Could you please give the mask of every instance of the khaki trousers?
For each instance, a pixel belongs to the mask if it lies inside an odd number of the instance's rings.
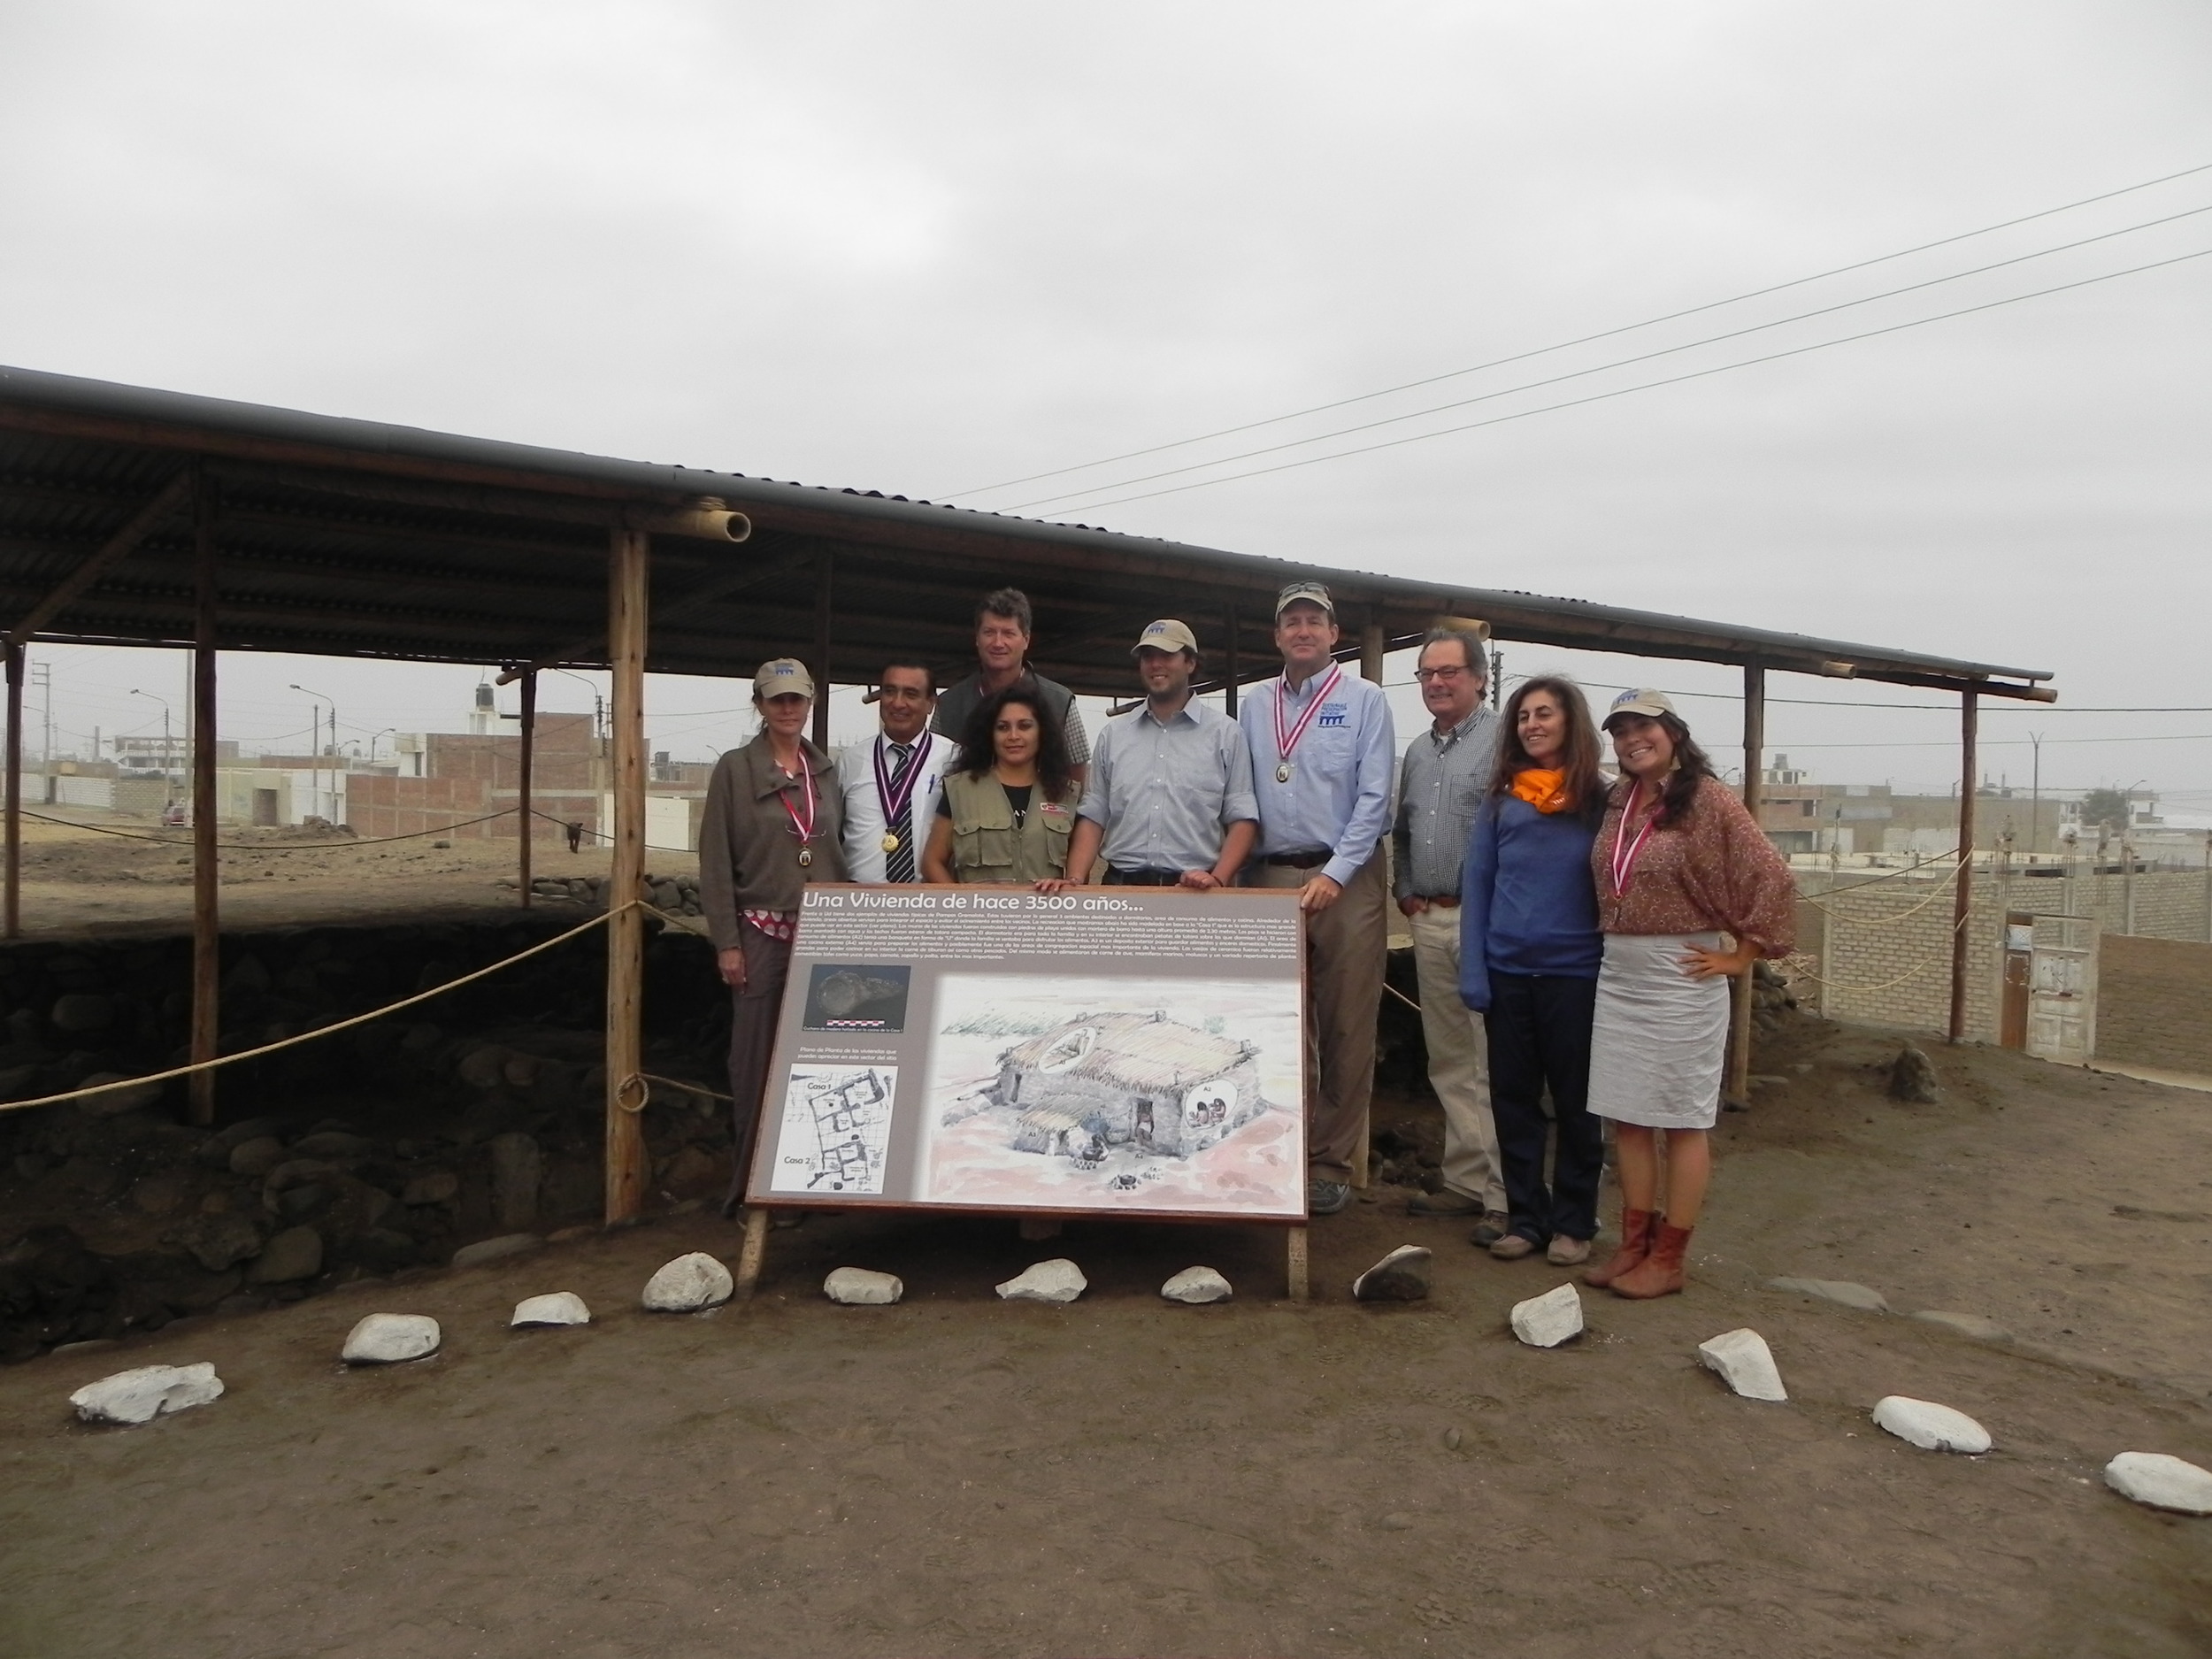
[[[1307,1092],[1307,1157],[1310,1178],[1341,1182],[1352,1179],[1352,1164],[1367,1123],[1374,1078],[1377,1028],[1386,951],[1388,899],[1380,850],[1355,876],[1333,905],[1306,918],[1307,977],[1306,1048]],[[1318,871],[1257,864],[1250,867],[1248,885],[1274,888],[1297,888]]]
[[[1460,998],[1461,912],[1458,907],[1430,907],[1409,918],[1430,1081],[1445,1113],[1446,1131],[1441,1171],[1444,1187],[1464,1197],[1480,1201],[1486,1210],[1504,1212],[1508,1207],[1490,1094],[1484,1016],[1466,1009]]]

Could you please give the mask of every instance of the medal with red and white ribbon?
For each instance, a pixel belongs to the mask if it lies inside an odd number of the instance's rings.
[[[1274,731],[1280,761],[1275,774],[1278,783],[1288,783],[1293,774],[1292,757],[1295,749],[1308,727],[1341,678],[1341,664],[1332,664],[1328,675],[1317,687],[1311,701],[1293,725],[1286,726],[1286,702],[1290,693],[1286,676],[1278,682],[1278,692],[1273,709]]]
[[[920,780],[933,744],[933,735],[925,733],[918,744],[911,746],[911,756],[903,779],[895,781],[887,767],[885,759],[887,740],[879,735],[873,752],[873,771],[886,828],[880,845],[887,854],[896,851],[900,844],[899,826],[905,824],[911,798]]]
[[[1632,837],[1629,831],[1643,788],[1640,780],[1632,785],[1631,795],[1624,807],[1611,857],[1611,870],[1616,898],[1624,895],[1636,860],[1654,829],[1663,800],[1663,790],[1655,788],[1651,805]]]
[[[796,861],[803,867],[810,867],[812,860],[810,845],[817,823],[818,803],[810,768],[803,752],[797,780],[803,784],[805,808],[803,818],[794,804],[787,787],[779,794],[779,797],[790,821],[794,833],[800,841]]]

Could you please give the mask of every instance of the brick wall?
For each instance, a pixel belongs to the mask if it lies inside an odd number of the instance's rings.
[[[1902,878],[1870,885],[1864,873],[1801,872],[1800,964],[1816,981],[1801,984],[1801,1000],[1831,1018],[1931,1032],[1948,1029],[1954,898],[1948,883],[1930,878]],[[2126,936],[2127,879],[2119,874],[2040,878],[1977,869],[1968,920],[1967,1036],[1994,1043],[1999,1036],[2005,918],[2009,914],[2086,916],[2099,921],[2106,947],[2101,964],[2114,961],[2110,946],[2194,941],[2206,951],[2208,878],[2197,872],[2139,872],[2133,876],[2134,937]],[[2141,981],[2124,978],[2121,990],[2104,981],[2100,985],[2098,1052],[2123,1058],[2106,1039],[2106,1023],[2116,1018],[2133,1029],[2124,1002]],[[2210,1025],[2201,1004],[2193,1017],[2198,1025]],[[1816,928],[1803,926],[1807,910],[1817,919]]]
[[[2106,934],[2100,951],[2097,1055],[2102,1058],[2212,1077],[2212,944]]]

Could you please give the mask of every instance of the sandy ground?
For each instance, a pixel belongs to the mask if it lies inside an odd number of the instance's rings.
[[[2212,1524],[2144,1511],[2103,1488],[2100,1469],[2119,1449],[2163,1450],[2212,1465],[2212,1114],[2205,1095],[1978,1050],[1937,1051],[1941,1104],[1892,1105],[1877,1085],[1893,1039],[1812,1025],[1761,1056],[1757,1108],[1724,1120],[1717,1192],[1688,1294],[1644,1305],[1586,1291],[1589,1331],[1560,1351],[1524,1349],[1504,1330],[1508,1307],[1566,1275],[1476,1253],[1458,1224],[1409,1220],[1395,1188],[1313,1228],[1317,1302],[1280,1301],[1280,1235],[1258,1229],[1078,1223],[1052,1245],[1023,1245],[1008,1222],[823,1216],[774,1234],[761,1297],[703,1317],[647,1316],[635,1300],[652,1267],[686,1248],[735,1255],[735,1228],[702,1213],[589,1237],[481,1269],[365,1285],[265,1314],[185,1322],[112,1350],[58,1355],[0,1372],[0,1653],[46,1655],[2200,1655],[2212,1651]],[[67,1392],[125,1364],[213,1360],[229,1387],[217,1404],[135,1430],[73,1425]],[[1919,1452],[1871,1427],[1867,1410],[1888,1392],[1941,1400],[1983,1420],[1997,1448],[1979,1460]],[[434,1314],[447,1346],[426,1363],[349,1374],[335,1358],[349,1324],[371,1310]],[[1786,1405],[1738,1401],[1693,1361],[1697,1340],[1747,1324],[1770,1339],[1793,1398]],[[1425,1304],[1368,1309],[1348,1301],[1348,1281],[1388,1247],[1411,1239],[1437,1248],[1436,1292]],[[1065,1309],[998,1303],[992,1283],[1056,1252],[1082,1263],[1093,1288]],[[901,1272],[909,1298],[892,1310],[839,1309],[819,1297],[821,1273],[844,1262]],[[1886,1293],[1896,1313],[1868,1314],[1762,1288],[1774,1273],[1859,1279]],[[588,1329],[509,1333],[503,1320],[522,1294],[578,1290],[598,1316]],[[1156,1285],[1195,1260],[1227,1272],[1239,1300],[1210,1310],[1163,1304]],[[1929,1306],[1989,1315],[2017,1340],[1982,1343],[1902,1316]]]
[[[370,843],[328,832],[225,826],[220,830],[221,914],[225,929],[515,909],[519,900],[512,883],[518,862],[516,841],[460,839],[442,849],[435,835]],[[46,808],[41,811],[79,820],[66,825],[27,817],[23,820],[22,922],[27,937],[189,931],[192,909],[189,832],[113,814]],[[534,845],[534,875],[563,877],[606,873],[609,854],[589,844],[572,856],[561,841]],[[658,875],[695,873],[695,856],[649,852],[649,869]]]

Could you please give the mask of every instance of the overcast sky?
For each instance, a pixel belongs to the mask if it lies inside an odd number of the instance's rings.
[[[79,375],[623,456],[1041,512],[1245,551],[1581,597],[2054,671],[2069,705],[2212,705],[2212,257],[1718,374],[1261,477],[1156,495],[1167,487],[1584,397],[2212,248],[2212,214],[2126,229],[2212,204],[2212,171],[1748,303],[1205,444],[1008,489],[986,488],[1523,354],[2212,163],[2212,8],[2200,4],[1269,5],[224,4],[10,0],[0,25],[0,361]],[[2036,729],[2047,786],[2149,781],[2212,809],[2212,714],[2101,715],[1993,713],[1988,768],[2024,785]],[[225,731],[255,743],[307,726],[298,680],[339,700],[348,734],[457,725],[476,672],[228,657]],[[1770,740],[1824,779],[1946,787],[1955,717],[1777,704]],[[181,709],[182,663],[162,654],[46,649],[63,739],[161,726],[150,691]],[[654,743],[698,756],[743,737],[740,684],[656,680]],[[1727,692],[1732,671],[1506,647],[1509,672],[1567,664],[1593,681]],[[1460,410],[1138,485],[1122,480],[1474,397]],[[2117,230],[2106,241],[1795,323],[1781,319]],[[1774,695],[1935,704],[1932,696],[1777,676]],[[1717,748],[1737,742],[1737,708],[1699,699],[1684,710]],[[583,683],[553,678],[549,707],[589,706]]]

